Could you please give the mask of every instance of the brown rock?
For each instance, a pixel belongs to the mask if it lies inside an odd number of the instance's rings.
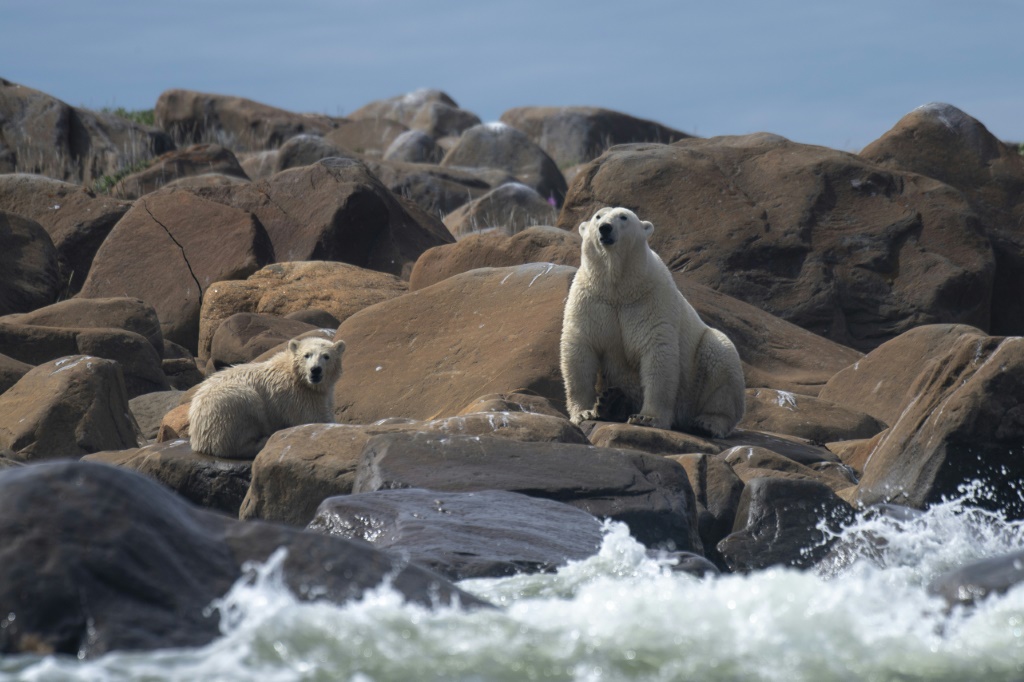
[[[94,453],[82,457],[82,461],[97,462],[128,469],[155,479],[197,505],[224,512],[235,517],[250,484],[252,462],[247,460],[224,459],[193,452],[187,440],[178,439],[174,441],[149,445],[140,448]]]
[[[406,277],[416,259],[427,248],[452,241],[452,237],[439,220],[412,209],[387,189],[362,163],[350,158],[328,158],[309,166],[286,170],[267,179],[236,188],[216,188],[199,191],[201,196],[249,212],[257,217],[270,236],[276,261],[333,260]]]
[[[249,313],[238,313],[226,319],[218,327],[212,339],[210,359],[214,369],[251,362],[264,353],[295,337],[310,331],[315,331],[316,327],[300,321],[286,319],[278,316]]]
[[[827,449],[838,457],[843,464],[851,468],[858,477],[862,476],[866,462],[871,453],[885,435],[887,431],[883,430],[871,438],[842,441],[826,444]]]
[[[114,114],[73,107],[47,94],[0,78],[0,136],[11,155],[10,164],[15,172],[33,173],[91,186],[103,177],[145,161],[174,148],[174,144],[166,134],[153,127],[140,125]]]
[[[146,169],[129,175],[120,180],[110,191],[113,196],[123,199],[136,199],[145,194],[152,192],[177,179],[211,173],[232,176],[244,180],[248,178],[233,153],[228,149],[216,144],[191,145],[186,149],[167,152],[156,159]]]
[[[885,424],[867,414],[842,407],[823,399],[767,388],[747,389],[746,412],[740,424],[740,428],[793,435],[816,443],[871,437],[885,428]]]
[[[26,374],[32,369],[32,365],[17,360],[6,355],[0,354],[0,394],[6,391],[14,385]]]
[[[722,458],[713,455],[692,453],[688,454],[667,456],[683,465],[693,489],[698,506],[698,526],[706,554],[718,563],[722,560],[717,553],[716,545],[732,531],[740,500],[745,484]]]
[[[565,180],[554,161],[522,132],[502,123],[489,123],[475,126],[463,132],[458,141],[447,153],[440,165],[447,167],[495,168],[506,171],[514,176],[521,182],[531,187],[546,199],[551,199],[560,206],[564,200],[567,187]]]
[[[533,226],[511,236],[503,232],[492,231],[467,235],[455,243],[433,247],[422,254],[413,268],[409,284],[411,292],[421,289],[457,274],[481,267],[508,267],[534,262],[547,262],[578,267],[580,262],[581,241],[577,233],[548,226]]]
[[[61,283],[59,279],[57,254],[51,239],[44,229],[35,221],[16,214],[0,210],[0,315],[30,311],[54,302],[60,290]]]
[[[265,267],[243,280],[216,282],[205,293],[199,326],[199,358],[204,364],[210,356],[210,348],[214,333],[223,321],[237,313],[254,313],[282,316],[310,309],[320,309],[331,315],[335,321],[334,327],[358,311],[375,304],[404,294],[408,286],[396,276],[347,264],[328,261],[279,262]]]
[[[991,249],[964,197],[950,186],[918,175],[889,170],[851,154],[790,142],[773,135],[684,140],[671,145],[645,144],[621,145],[594,160],[575,180],[557,225],[571,230],[603,206],[627,205],[655,224],[652,246],[672,269],[722,293],[732,295],[816,333],[853,348],[869,350],[911,328],[930,323],[961,322],[985,328],[988,323],[994,265]]]
[[[249,181],[248,177],[243,178],[238,176],[221,173],[205,173],[200,175],[188,176],[183,177],[170,181],[163,186],[167,188],[190,190],[196,190],[213,187],[233,187],[248,184]]]
[[[519,183],[509,183],[500,186],[484,195],[458,208],[444,218],[445,225],[456,238],[460,239],[474,233],[493,229],[513,235],[535,225],[549,225],[555,222],[558,213],[553,206],[532,188]]]
[[[967,325],[945,324],[941,325],[927,325],[910,330],[888,341],[830,378],[819,394],[821,398],[850,409],[866,413],[889,425],[895,424],[906,405],[917,396],[909,390],[918,376],[933,359],[947,352],[964,336],[980,339],[986,335],[980,330]]]
[[[445,152],[430,135],[420,130],[410,130],[399,135],[387,148],[382,155],[383,161],[395,161],[399,162],[433,164],[439,163]]]
[[[166,189],[150,194],[139,200],[117,225],[100,248],[80,295],[87,298],[134,296],[153,306],[160,320],[163,336],[195,352],[198,334],[200,308],[204,292],[215,282],[246,277],[267,263],[272,254],[266,232],[251,214],[201,198],[192,192]]]
[[[349,118],[357,120],[385,120],[396,121],[408,127],[421,109],[433,103],[439,103],[449,107],[458,108],[456,102],[448,95],[440,90],[430,89],[420,89],[409,93],[368,103],[350,114]]]
[[[162,92],[157,101],[154,113],[157,125],[179,142],[190,144],[216,143],[237,151],[250,151],[276,148],[293,136],[309,132],[323,134],[337,126],[337,120],[323,115],[294,113],[242,98],[175,89]]]
[[[180,404],[184,391],[178,390],[168,390],[148,393],[129,399],[129,408],[138,425],[143,436],[147,440],[155,440],[164,416]]]
[[[415,114],[408,122],[410,128],[421,131],[435,139],[450,136],[458,137],[466,130],[481,123],[481,119],[477,115],[451,104],[441,101],[428,101],[418,108]]]
[[[160,443],[189,438],[189,419],[188,414],[191,400],[191,396],[186,395],[182,397],[182,403],[165,414],[159,426],[156,438],[156,442]]]
[[[324,158],[337,157],[351,157],[352,155],[333,144],[320,135],[304,134],[295,136],[289,139],[278,149],[274,159],[274,173],[287,169],[311,165]]]
[[[562,168],[590,161],[614,145],[644,142],[670,143],[689,137],[687,134],[652,121],[637,118],[623,113],[597,107],[521,107],[508,110],[501,115],[501,121],[523,132],[538,145]]]
[[[858,492],[858,501],[864,505],[888,501],[918,509],[963,494],[965,487],[979,480],[986,488],[971,504],[998,509],[1012,519],[1024,518],[1024,508],[1017,485],[1024,476],[1024,460],[1021,443],[1024,438],[1024,337],[980,337],[965,333],[944,353],[938,354],[907,390],[910,401],[868,457]]]
[[[127,202],[96,194],[80,185],[26,173],[0,175],[0,208],[37,221],[49,234],[57,253],[61,288],[68,296],[78,292],[86,278],[93,259],[102,242],[131,205]]]
[[[861,156],[882,166],[927,175],[961,190],[980,217],[985,231],[992,242],[996,262],[990,331],[994,334],[1019,335],[1024,333],[1024,304],[1019,293],[1024,289],[1024,241],[1019,228],[1024,217],[1024,160],[1017,150],[1001,142],[978,121],[957,108],[947,104],[933,103],[918,108],[905,116],[889,131],[861,151]]]
[[[44,363],[27,373],[12,387],[0,396],[0,449],[9,448],[20,461],[75,457],[94,452],[137,447],[144,444],[140,431],[130,413],[127,394],[119,365],[113,361],[79,354]]]
[[[589,439],[595,446],[611,448],[625,448],[653,454],[670,455],[689,453],[703,453],[714,454],[721,451],[721,447],[710,440],[689,434],[663,429],[651,428],[619,423],[598,423],[589,435]]]
[[[479,269],[453,277],[433,286],[370,307],[344,320],[335,338],[347,341],[346,370],[335,389],[336,418],[345,423],[369,423],[389,417],[407,417],[421,420],[456,414],[469,402],[484,394],[526,390],[547,398],[560,407],[565,399],[558,364],[558,346],[561,334],[562,310],[574,270],[549,264],[534,264],[504,269]]]
[[[368,118],[340,121],[336,128],[325,134],[325,139],[339,149],[371,158],[378,158],[394,141],[400,135],[408,130],[408,126],[391,119],[381,118]]]
[[[494,188],[509,182],[516,182],[516,178],[505,171],[494,169],[447,168],[427,163],[410,163],[393,160],[376,161],[369,158],[365,163],[371,172],[395,194],[409,199],[425,211],[435,216],[445,216],[471,200],[483,196]]]
[[[521,412],[545,415],[564,419],[565,415],[557,410],[550,400],[545,397],[516,392],[501,394],[490,394],[476,399],[460,411],[459,416],[481,412]]]
[[[829,466],[808,466],[763,447],[738,446],[720,453],[717,457],[729,465],[736,475],[745,483],[756,478],[778,478],[790,480],[800,480],[815,481],[826,485],[835,492],[856,485],[857,481],[852,473],[833,463],[821,463]]]

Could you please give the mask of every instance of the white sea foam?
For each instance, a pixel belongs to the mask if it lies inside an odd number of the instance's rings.
[[[850,557],[819,572],[779,569],[702,580],[672,571],[669,560],[653,558],[618,524],[609,524],[599,555],[565,566],[555,574],[463,581],[461,587],[501,607],[474,611],[411,605],[386,584],[350,604],[300,603],[282,585],[278,556],[237,584],[216,606],[224,615],[223,636],[204,648],[144,653],[115,653],[87,662],[53,658],[0,658],[0,680],[270,680],[346,680],[363,682],[393,680],[649,680],[1024,680],[1024,589],[1016,588],[970,609],[949,609],[925,589],[932,577],[971,560],[1019,549],[1024,541],[1023,526],[954,501],[937,506],[917,519],[898,521],[880,516],[860,520],[840,537]]]

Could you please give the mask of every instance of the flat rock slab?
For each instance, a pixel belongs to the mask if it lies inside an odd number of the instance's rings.
[[[396,488],[415,488],[459,492],[487,490],[506,490],[571,504],[595,516],[626,522],[633,536],[647,545],[668,545],[680,550],[704,553],[697,529],[695,497],[685,471],[678,463],[661,457],[632,451],[562,443],[527,443],[476,436],[448,436],[424,433],[399,433],[376,436],[367,443],[358,466],[353,493]]]
[[[481,577],[496,577],[520,573],[552,570],[571,560],[580,560],[597,553],[602,540],[601,524],[595,517],[570,505],[512,492],[493,490],[461,493],[410,489],[397,489],[328,498],[321,503],[310,529],[336,536],[367,541],[379,549],[397,552],[454,580]]]

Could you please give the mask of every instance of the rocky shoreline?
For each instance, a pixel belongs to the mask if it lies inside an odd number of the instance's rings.
[[[1024,519],[1024,340],[1024,250],[1024,157],[950,104],[919,107],[859,154],[794,143],[771,134],[701,139],[614,111],[584,107],[513,109],[487,124],[442,92],[422,91],[367,105],[344,118],[298,114],[235,98],[172,89],[156,102],[154,127],[69,106],[36,90],[0,81],[0,616],[0,654],[57,652],[91,657],[112,650],[197,645],[216,637],[218,614],[206,607],[249,569],[284,546],[286,582],[303,598],[346,600],[387,577],[411,600],[485,607],[451,581],[553,568],[597,551],[603,518],[622,522],[652,551],[674,552],[678,569],[699,575],[835,562],[834,534],[858,513],[906,517],[982,482],[978,505]],[[581,252],[576,226],[606,204],[627,206],[657,226],[651,242],[702,319],[730,336],[743,360],[748,414],[724,440],[612,422],[569,423],[558,362],[562,310]],[[336,422],[280,430],[251,462],[192,453],[187,438],[190,393],[203,377],[225,366],[267,357],[300,334],[345,340],[344,372],[336,387]],[[966,566],[936,580],[931,588],[952,603],[969,603],[1022,581],[1018,554]]]

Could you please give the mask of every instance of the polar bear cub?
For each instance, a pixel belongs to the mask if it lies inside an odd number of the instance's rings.
[[[739,355],[727,335],[706,325],[676,286],[669,269],[647,243],[655,227],[626,208],[603,208],[578,227],[582,238],[581,265],[574,278],[565,307],[560,348],[560,360],[570,418],[573,423],[608,417],[599,403],[598,387],[623,394],[630,413],[628,423],[663,428],[696,429],[720,438],[728,435],[744,415],[745,384]]]
[[[285,349],[263,362],[247,363],[227,368],[207,378],[196,391],[189,408],[190,438],[193,451],[226,458],[254,458],[274,431],[305,423],[324,423],[333,421],[333,388],[342,372],[341,358],[345,348],[344,341],[331,342],[321,338],[310,337],[291,339]]]

